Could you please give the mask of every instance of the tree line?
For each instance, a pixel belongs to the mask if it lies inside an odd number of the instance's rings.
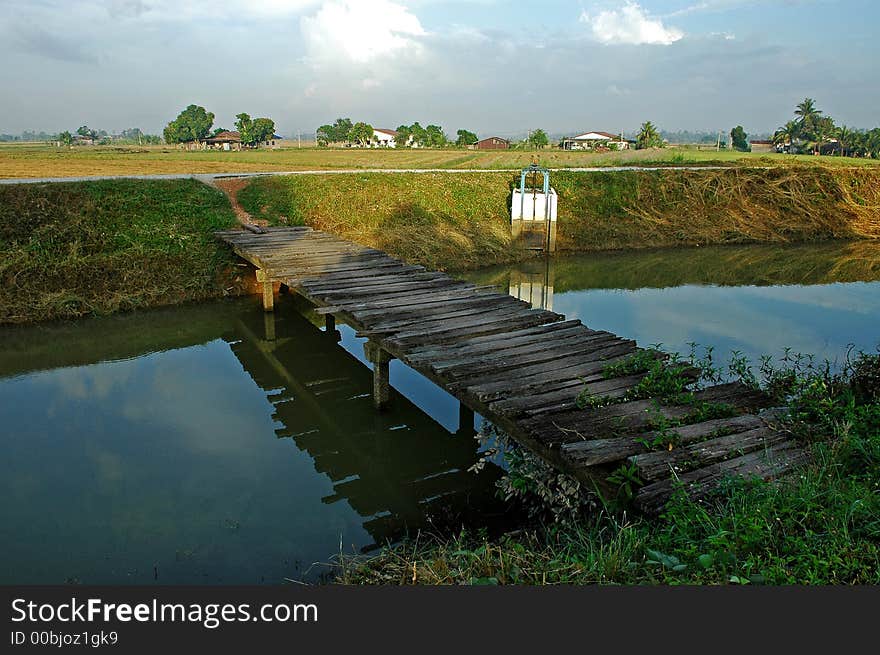
[[[214,113],[208,111],[203,107],[191,104],[166,126],[164,133],[165,143],[174,144],[193,142],[200,143],[208,138],[230,130],[220,127],[212,129],[215,117]],[[236,117],[235,127],[240,136],[242,144],[248,146],[253,146],[272,139],[275,133],[275,122],[269,118],[252,118],[248,113],[238,113]]]
[[[474,132],[464,129],[459,129],[454,140],[450,139],[441,126],[432,124],[423,126],[417,121],[410,125],[401,125],[396,128],[395,146],[399,148],[412,147],[427,147],[438,148],[452,145],[459,146],[468,146],[477,143],[478,137]],[[374,138],[374,126],[365,122],[354,122],[349,118],[339,118],[333,123],[320,126],[316,131],[317,145],[326,146],[333,144],[347,144],[365,146],[370,144]]]
[[[832,117],[817,108],[814,99],[806,98],[795,107],[794,117],[776,130],[772,141],[789,153],[807,152],[820,155],[823,151],[828,151],[846,156],[880,158],[880,127],[867,130],[857,130],[844,125],[837,125]]]

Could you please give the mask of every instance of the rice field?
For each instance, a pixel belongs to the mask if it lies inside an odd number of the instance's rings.
[[[423,150],[366,150],[353,148],[321,149],[310,147],[236,152],[212,151],[188,151],[166,146],[105,146],[62,148],[41,144],[0,144],[0,178],[70,177],[113,175],[183,174],[355,169],[517,169],[529,165],[536,157],[540,164],[554,168],[669,165],[777,166],[782,165],[877,166],[880,161],[834,157],[797,156],[708,151],[682,147],[612,153],[566,152],[556,149],[537,151],[516,150],[504,151],[472,151],[461,149]]]

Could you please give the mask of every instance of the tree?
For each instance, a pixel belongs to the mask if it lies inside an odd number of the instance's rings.
[[[170,122],[164,131],[165,141],[170,144],[194,141],[200,142],[209,135],[214,119],[214,114],[206,111],[204,107],[191,104],[179,114],[177,118]]]
[[[787,122],[785,125],[777,129],[773,136],[773,140],[775,144],[784,146],[789,145],[789,152],[794,152],[794,143],[800,134],[800,127],[798,123],[792,120]]]
[[[373,127],[366,123],[362,122],[358,122],[353,125],[349,133],[348,139],[360,145],[365,146],[371,141],[374,135]]]
[[[64,131],[59,133],[57,138],[59,142],[63,145],[68,146],[72,145],[73,141],[73,135],[68,131]]]
[[[243,145],[252,145],[255,141],[253,133],[253,121],[247,113],[241,113],[236,115],[235,127],[239,134]]]
[[[644,149],[657,147],[662,148],[665,144],[656,128],[651,121],[646,121],[641,127],[636,139],[637,143],[637,149]]]
[[[461,147],[475,144],[479,140],[476,134],[468,130],[460,129],[457,133],[456,145]]]
[[[402,148],[407,147],[411,145],[412,130],[410,126],[400,125],[397,129],[398,134],[395,140],[396,148]]]
[[[736,150],[742,152],[746,152],[750,151],[750,147],[747,135],[742,126],[737,126],[732,129],[730,134],[732,147]]]
[[[546,147],[549,143],[549,139],[546,133],[543,129],[536,129],[529,134],[528,143],[537,149]]]
[[[261,143],[272,140],[275,134],[275,124],[273,120],[268,118],[258,118],[254,119],[252,128],[255,139],[257,143]]]
[[[852,151],[858,140],[858,133],[854,130],[850,129],[845,124],[836,129],[835,135],[840,146],[841,155],[845,157],[851,155]]]
[[[440,126],[431,124],[425,128],[425,145],[429,147],[443,147],[448,143],[448,139]]]
[[[76,130],[77,134],[85,138],[94,138],[98,135],[94,131],[87,127],[88,126],[83,125]]]

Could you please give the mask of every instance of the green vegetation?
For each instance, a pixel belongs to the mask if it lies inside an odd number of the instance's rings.
[[[241,113],[236,116],[237,120],[235,124],[236,128],[240,135],[242,144],[249,146],[254,146],[262,142],[268,141],[273,138],[275,131],[275,122],[268,118],[259,118],[253,119],[246,113]]]
[[[646,121],[641,127],[636,139],[636,147],[639,149],[662,148],[666,145],[659,132],[651,121]]]
[[[741,152],[746,152],[750,151],[750,146],[747,135],[742,126],[737,126],[732,129],[730,134],[731,140],[731,145],[734,150]]]
[[[880,127],[867,130],[855,130],[843,125],[837,126],[833,118],[817,108],[814,99],[806,98],[795,108],[796,119],[789,121],[774,133],[774,142],[789,153],[808,152],[815,155],[824,154],[842,155],[846,157],[872,158],[876,159],[880,158]]]
[[[709,499],[695,503],[679,490],[657,521],[634,516],[592,494],[521,451],[505,454],[511,473],[502,480],[501,492],[510,500],[528,509],[533,520],[521,529],[498,538],[474,532],[450,536],[425,534],[374,556],[340,561],[339,580],[346,583],[375,584],[842,584],[880,584],[880,355],[860,354],[838,374],[803,357],[787,357],[777,369],[765,361],[762,370],[762,386],[791,408],[785,427],[811,448],[812,464],[780,481],[729,480]],[[637,484],[630,471],[620,469],[611,474],[622,490]]]
[[[527,141],[530,145],[536,149],[544,148],[549,145],[549,140],[548,136],[544,130],[540,128],[530,131]]]
[[[0,186],[0,324],[77,317],[223,296],[235,286],[233,256],[213,238],[212,232],[235,224],[235,217],[224,194],[197,181],[128,181]]]
[[[165,142],[169,144],[176,144],[194,141],[201,142],[210,134],[215,115],[211,112],[207,112],[204,107],[191,104],[166,126],[164,133]]]
[[[809,169],[681,171],[642,171],[587,174],[559,171],[551,179],[559,194],[559,247],[565,250],[582,251],[683,245],[760,242],[782,243],[809,240],[879,237],[880,230],[875,217],[880,197],[880,174],[871,170]],[[528,256],[511,242],[509,230],[509,192],[516,181],[509,173],[489,174],[372,174],[337,176],[294,176],[255,179],[237,196],[251,215],[275,224],[306,224],[389,252],[412,262],[443,269],[463,269],[510,261]]]
[[[340,176],[297,176],[255,179],[237,195],[239,202],[255,218],[268,220],[272,224],[307,224],[358,242],[376,247],[409,261],[438,269],[460,269],[510,261],[527,255],[511,242],[507,208],[509,192],[508,176],[467,174],[451,176],[443,174],[364,174]]]

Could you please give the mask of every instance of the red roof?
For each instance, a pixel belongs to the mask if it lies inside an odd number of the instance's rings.
[[[229,131],[227,130],[207,138],[206,141],[216,140],[217,141],[240,141],[241,137],[240,133],[236,131]]]

